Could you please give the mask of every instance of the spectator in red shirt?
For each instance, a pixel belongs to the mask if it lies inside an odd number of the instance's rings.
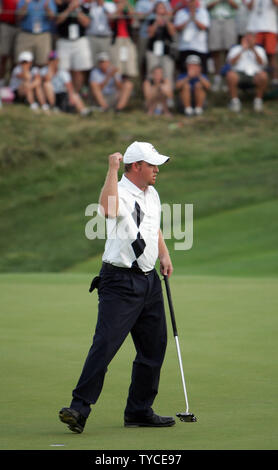
[[[14,66],[13,60],[14,54],[14,49],[15,39],[18,32],[18,29],[16,25],[15,12],[17,6],[18,0],[0,0],[0,87],[5,85],[4,80],[6,71],[6,67],[8,59],[11,61],[11,70]]]

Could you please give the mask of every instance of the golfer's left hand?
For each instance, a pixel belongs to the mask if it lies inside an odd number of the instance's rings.
[[[169,277],[170,277],[173,271],[173,268],[171,260],[169,255],[167,254],[166,254],[161,257],[160,258],[160,272],[162,275],[166,275]]]

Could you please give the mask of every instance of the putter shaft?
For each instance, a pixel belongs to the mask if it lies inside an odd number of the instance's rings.
[[[176,324],[172,300],[168,277],[167,275],[163,275],[164,278],[167,296],[170,313],[171,318],[174,337],[175,339],[181,375],[184,394],[186,407],[186,412],[177,414],[182,421],[196,421],[195,416],[191,413],[189,413],[189,406],[187,393],[182,361],[180,348]],[[194,417],[194,419],[190,418]]]

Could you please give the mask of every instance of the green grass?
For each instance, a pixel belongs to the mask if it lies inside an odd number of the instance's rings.
[[[112,114],[100,115],[83,121],[77,116],[34,116],[24,107],[5,108],[6,113],[0,113],[0,210],[1,220],[0,243],[0,272],[57,272],[74,269],[79,265],[84,266],[92,258],[98,258],[103,249],[103,240],[88,241],[85,236],[85,226],[89,219],[85,214],[86,205],[98,201],[99,192],[106,174],[108,154],[116,150],[123,152],[129,143],[136,139],[151,141],[162,152],[172,157],[171,162],[161,168],[157,187],[163,203],[192,203],[194,207],[194,251],[174,257],[178,268],[187,269],[186,273],[209,273],[212,266],[213,274],[241,274],[236,255],[232,263],[232,254],[246,248],[251,259],[255,251],[257,259],[255,270],[253,261],[249,266],[247,259],[242,270],[248,275],[268,273],[263,260],[273,251],[272,274],[277,267],[277,248],[274,234],[277,230],[277,217],[276,204],[278,193],[277,179],[278,169],[277,146],[278,142],[277,131],[278,105],[270,101],[263,116],[254,115],[248,107],[239,115],[232,115],[225,109],[216,107],[209,110],[205,116],[189,120],[177,114],[172,120],[150,118],[137,110],[116,117]],[[214,255],[214,260],[219,266],[207,264],[209,253]],[[238,239],[248,233],[248,240]],[[221,260],[229,261],[226,269]],[[173,243],[169,240],[169,247],[172,251]]]
[[[55,449],[52,444],[63,444],[63,449],[277,449],[277,443],[277,326],[277,280],[269,278],[254,279],[195,276],[174,276],[171,284],[191,410],[198,416],[198,422],[190,424],[177,421],[175,427],[167,429],[126,429],[123,425],[123,415],[135,350],[129,337],[110,365],[100,399],[94,406],[83,435],[73,435],[58,419],[59,408],[68,405],[91,341],[97,312],[97,296],[88,294],[89,276],[84,274],[9,274],[0,276],[1,300],[3,316],[1,322],[1,344],[2,370],[7,371],[1,377],[1,449]],[[153,406],[158,413],[173,414],[185,410],[184,399],[174,340],[168,314],[168,346],[160,384],[160,391]]]
[[[1,334],[0,344],[2,361],[0,449],[99,449],[277,449],[277,350],[278,196],[277,175],[278,171],[277,134],[278,103],[269,100],[262,116],[254,115],[249,101],[240,115],[232,115],[220,104],[209,109],[204,116],[190,120],[178,115],[171,120],[149,118],[137,109],[117,117],[110,113],[83,120],[76,116],[34,116],[23,106],[5,107],[0,114],[0,248]],[[192,203],[194,207],[194,244],[190,251],[175,251],[173,239],[167,241],[175,269],[171,284],[191,409],[198,417],[198,423],[186,424],[179,421],[171,429],[124,429],[123,415],[135,350],[129,337],[109,367],[103,391],[82,435],[72,435],[57,417],[58,409],[68,405],[94,333],[97,310],[97,295],[87,293],[91,277],[100,268],[103,240],[91,241],[86,239],[84,231],[89,218],[85,216],[86,205],[96,202],[106,173],[108,155],[114,151],[123,151],[134,140],[151,141],[160,151],[172,157],[171,162],[161,168],[157,187],[163,203]],[[158,413],[173,415],[185,407],[175,345],[168,316],[169,332],[168,348],[161,378],[160,389],[154,407]]]

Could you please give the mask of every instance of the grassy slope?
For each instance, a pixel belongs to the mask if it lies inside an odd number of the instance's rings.
[[[149,119],[139,112],[114,118],[111,114],[83,121],[74,116],[34,117],[25,108],[15,107],[0,115],[0,270],[11,274],[0,274],[1,304],[1,355],[6,373],[2,381],[2,418],[1,449],[54,449],[51,444],[63,444],[65,449],[273,449],[278,446],[275,408],[277,389],[276,369],[277,343],[275,334],[277,322],[277,197],[277,125],[278,109],[276,103],[268,103],[264,116],[255,116],[247,109],[241,116],[232,116],[222,109],[212,109],[207,116],[190,121],[178,116],[173,121]],[[129,337],[109,369],[102,395],[82,437],[70,434],[57,419],[57,410],[68,403],[90,342],[96,318],[97,297],[88,295],[89,272],[97,271],[104,242],[89,242],[84,236],[86,205],[96,201],[106,170],[108,153],[115,150],[123,151],[131,140],[150,140],[163,152],[173,155],[172,163],[161,170],[158,187],[163,202],[194,203],[194,247],[189,252],[175,252],[169,240],[176,273],[171,282],[191,408],[200,420],[192,426],[177,422],[176,428],[153,431],[122,428],[122,415],[129,383],[134,349]],[[174,342],[169,324],[169,343],[155,410],[167,414],[185,410]],[[15,271],[63,271],[83,271],[87,274],[14,274]]]
[[[171,163],[161,169],[157,186],[163,203],[193,203],[195,228],[194,251],[184,254],[194,272],[207,272],[208,250],[217,260],[228,258],[239,249],[238,242],[243,243],[252,257],[259,246],[262,261],[258,255],[256,271],[265,273],[263,251],[268,256],[273,251],[274,264],[277,263],[275,236],[270,234],[277,230],[275,204],[270,202],[277,200],[277,122],[278,108],[275,102],[270,102],[264,116],[256,116],[247,109],[241,116],[235,116],[220,108],[212,109],[205,117],[188,120],[178,115],[171,121],[165,119],[153,120],[136,111],[130,114],[114,117],[111,113],[83,121],[75,116],[34,116],[23,107],[5,108],[6,112],[0,115],[0,163],[1,167],[0,196],[1,231],[0,236],[0,271],[56,271],[67,270],[101,253],[104,242],[87,240],[84,234],[85,225],[89,219],[85,217],[85,209],[87,205],[98,200],[99,191],[104,179],[107,167],[107,155],[114,150],[124,151],[127,145],[135,139],[152,141],[163,153],[173,156]],[[227,263],[227,274],[239,272],[234,263]],[[254,273],[254,265],[247,266],[247,261],[243,270],[248,274]],[[179,261],[181,254],[176,252],[177,267],[185,263]],[[223,265],[219,272],[225,273]],[[250,238],[243,240],[246,233]],[[276,265],[269,270],[272,274]],[[207,253],[203,259],[204,249]]]

